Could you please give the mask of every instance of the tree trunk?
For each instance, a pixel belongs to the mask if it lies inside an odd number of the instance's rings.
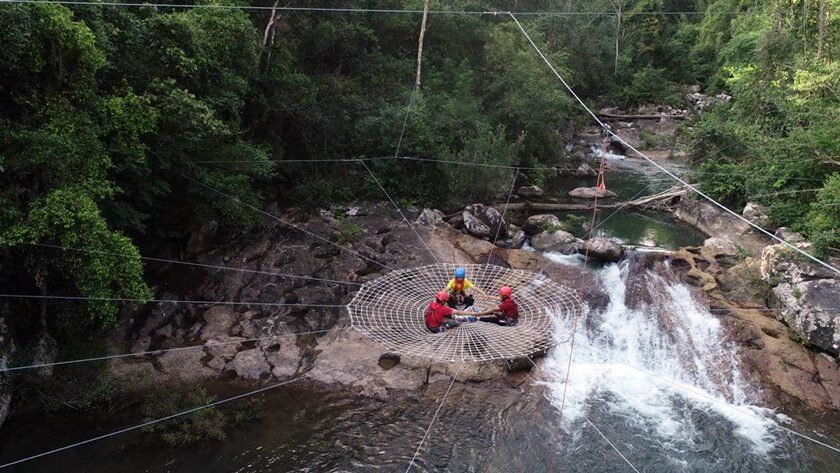
[[[262,73],[265,73],[268,69],[271,53],[271,48],[274,43],[275,30],[274,25],[278,18],[276,12],[279,0],[275,0],[271,10],[270,16],[264,31],[262,43],[261,57],[260,60]]]
[[[817,56],[821,58],[825,57],[824,45],[826,25],[828,5],[827,7],[827,0],[820,0],[819,21],[818,44],[818,49]]]
[[[424,39],[426,28],[430,0],[424,0],[424,7],[418,43],[417,61],[417,65],[415,85],[415,89],[419,89],[421,81],[421,73],[422,51]]]
[[[614,72],[614,75],[617,75],[618,68],[619,52],[619,37],[621,25],[621,8],[619,7],[616,19],[615,44]]]

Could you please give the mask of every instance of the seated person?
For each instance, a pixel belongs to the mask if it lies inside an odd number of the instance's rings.
[[[512,288],[508,286],[502,286],[499,290],[501,302],[498,306],[475,314],[481,322],[490,322],[505,326],[513,326],[517,324],[519,315],[518,311],[518,307],[512,296]]]
[[[450,296],[448,292],[442,291],[436,295],[436,299],[430,303],[425,314],[425,322],[427,329],[433,333],[440,333],[452,328],[458,327],[461,323],[451,315],[469,315],[470,313],[459,310],[455,310],[445,305]]]
[[[450,298],[447,305],[452,308],[462,307],[467,308],[473,306],[474,302],[474,297],[466,291],[473,289],[479,293],[486,297],[490,297],[479,288],[473,285],[469,280],[465,278],[465,269],[460,267],[455,269],[454,278],[449,281],[445,289],[451,296],[456,296]]]

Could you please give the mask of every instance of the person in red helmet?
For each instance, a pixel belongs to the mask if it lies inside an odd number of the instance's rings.
[[[479,321],[495,323],[499,325],[508,326],[513,326],[517,324],[519,316],[518,307],[512,296],[512,288],[509,286],[502,286],[499,290],[499,294],[501,302],[498,306],[475,314]]]
[[[456,315],[472,315],[471,312],[456,310],[449,307],[446,304],[450,296],[448,292],[441,291],[436,295],[436,299],[430,303],[425,314],[425,323],[428,330],[434,333],[439,333],[458,326],[462,323],[451,316]]]

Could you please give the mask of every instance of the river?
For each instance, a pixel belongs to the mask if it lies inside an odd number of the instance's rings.
[[[631,471],[588,421],[598,428],[640,471],[839,471],[840,455],[787,433],[776,426],[789,426],[832,444],[840,444],[840,430],[820,425],[818,415],[794,420],[760,406],[759,386],[740,375],[736,349],[729,343],[719,320],[692,299],[688,288],[662,275],[630,271],[630,262],[597,268],[611,301],[604,312],[588,311],[577,331],[562,418],[560,412],[571,341],[571,325],[558,326],[558,345],[542,363],[540,369],[498,381],[507,388],[495,390],[493,384],[455,384],[419,455],[417,471]],[[186,447],[167,446],[150,434],[133,432],[31,462],[16,471],[143,472],[205,471],[209,472],[316,471],[404,471],[437,406],[445,386],[438,386],[437,395],[420,399],[403,395],[386,402],[364,399],[347,392],[326,390],[315,384],[293,384],[265,394],[260,418],[229,430],[227,439]],[[64,416],[52,419],[36,412],[14,416],[0,435],[0,457],[6,461],[135,423],[140,419],[117,415],[98,422]],[[641,281],[662,295],[652,303],[630,303],[628,287]],[[667,316],[669,330],[663,330],[662,306],[670,307]],[[572,258],[556,256],[557,264],[577,264]],[[523,382],[518,390],[509,387]]]

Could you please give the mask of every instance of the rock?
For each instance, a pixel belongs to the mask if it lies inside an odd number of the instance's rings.
[[[700,93],[702,89],[702,85],[696,84],[688,87],[688,91],[691,95],[692,94]]]
[[[773,306],[782,310],[776,311],[776,316],[794,330],[806,343],[836,356],[840,356],[840,316],[834,308],[840,307],[840,281],[833,279],[818,279],[820,280],[804,281],[796,284],[782,283],[772,289],[771,301]]]
[[[556,230],[552,232],[548,231],[544,231],[532,237],[531,242],[531,246],[538,251],[548,252],[548,251],[566,254],[575,254],[578,250],[578,245],[574,236],[571,234],[561,230]]]
[[[586,254],[588,250],[588,256],[607,262],[619,262],[623,256],[625,251],[622,245],[610,239],[602,237],[596,237],[586,241],[577,251],[581,254]]]
[[[380,355],[378,363],[381,368],[386,371],[390,369],[399,364],[401,359],[399,354],[391,353],[385,353]]]
[[[236,320],[236,316],[232,309],[228,306],[215,306],[204,312],[203,317],[206,323],[202,330],[200,335],[202,339],[206,340],[215,339],[225,339],[228,335],[228,331]]]
[[[472,235],[482,239],[492,239],[497,237],[496,233],[498,230],[498,238],[506,238],[506,223],[499,212],[493,207],[480,204],[472,204],[465,209],[463,213],[464,225],[465,229]]]
[[[225,368],[233,371],[241,378],[251,381],[259,381],[262,377],[270,375],[271,367],[267,361],[262,351],[257,348],[248,350],[243,350],[236,354],[232,361],[227,364]]]
[[[367,215],[367,214],[361,207],[357,206],[351,206],[353,207],[349,207],[345,213],[346,216],[351,217],[359,217]]]
[[[156,358],[156,362],[160,369],[169,376],[185,381],[201,381],[214,378],[218,375],[218,372],[205,366],[202,362],[202,358],[206,355],[203,350],[181,350],[165,352]]]
[[[786,227],[778,227],[775,232],[775,236],[791,244],[796,243],[804,242],[805,240],[803,236],[800,233],[792,231],[792,230]]]
[[[544,191],[540,187],[533,185],[535,186],[523,186],[518,189],[517,192],[518,195],[525,198],[536,198],[544,196]]]
[[[724,238],[713,237],[705,240],[703,246],[711,251],[712,255],[738,256],[738,251],[736,245],[729,240]]]
[[[295,337],[287,337],[274,340],[267,340],[260,343],[264,350],[264,355],[266,360],[271,366],[271,374],[278,379],[287,378],[295,375],[299,370],[303,355],[300,348],[295,342]]]
[[[218,229],[218,221],[212,220],[203,225],[196,231],[192,231],[188,240],[186,247],[187,253],[196,254],[207,250],[210,246],[210,244],[217,233]]]
[[[840,409],[840,364],[837,359],[832,358],[824,354],[816,354],[814,358],[815,363],[821,383],[825,389],[835,409]]]
[[[684,195],[679,197],[673,214],[678,218],[696,227],[708,235],[713,235],[735,242],[752,256],[758,257],[767,244],[766,237],[754,230],[749,224],[737,217],[722,210],[713,204],[705,200],[700,200]]]
[[[464,229],[464,218],[463,213],[459,213],[454,216],[450,218],[447,222],[450,225],[454,228],[460,230]]]
[[[517,249],[521,248],[524,244],[526,240],[526,235],[524,231],[518,229],[512,232],[509,231],[508,234],[513,236],[497,242],[497,246],[504,248],[513,249]]]
[[[593,177],[597,176],[597,171],[592,168],[588,163],[582,163],[574,172],[575,177]]]
[[[635,154],[624,142],[637,149],[642,149],[645,144],[643,140],[640,137],[638,130],[634,128],[620,128],[614,131],[615,134],[622,139],[620,141],[616,136],[610,135],[610,147],[617,150],[622,154],[629,156]]]
[[[746,218],[756,225],[771,231],[775,230],[775,227],[771,223],[767,213],[770,209],[767,207],[756,203],[748,202],[742,212],[742,216]]]
[[[245,339],[241,337],[226,337],[228,338],[217,340],[209,340],[205,349],[213,358],[206,364],[212,368],[220,371],[224,369],[226,365],[237,353],[242,344],[238,343],[227,343],[230,342],[238,342]]]
[[[761,264],[760,268],[762,279],[772,284],[783,282],[794,284],[809,280],[832,278],[836,275],[828,269],[800,257],[798,253],[783,244],[766,246],[761,254]]]
[[[815,347],[835,355],[840,355],[840,315],[836,312],[840,304],[840,279],[835,278],[832,271],[802,258],[795,252],[783,244],[767,246],[762,253],[760,271],[762,279],[774,286],[771,293],[771,305],[778,310],[775,315],[797,333],[802,340]]]
[[[530,216],[524,223],[522,228],[528,236],[533,236],[544,231],[551,231],[560,229],[563,226],[560,220],[556,215],[550,214],[539,214]]]
[[[442,211],[435,209],[424,208],[420,213],[420,214],[415,221],[416,224],[424,227],[431,228],[438,225],[443,223],[444,215]]]
[[[580,187],[574,189],[568,193],[571,197],[588,199],[601,198],[606,198],[617,197],[616,193],[607,189],[600,189],[596,187]]]

